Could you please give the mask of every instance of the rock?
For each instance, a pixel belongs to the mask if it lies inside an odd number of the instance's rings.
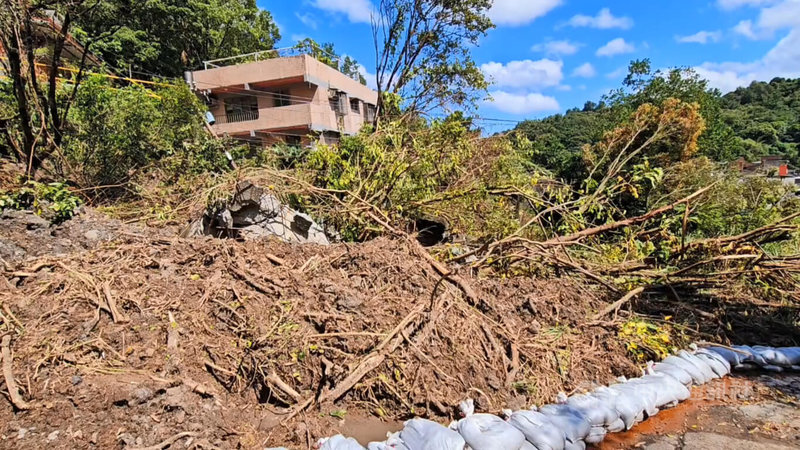
[[[128,433],[122,433],[117,436],[117,439],[122,442],[127,446],[133,446],[136,444],[136,440],[134,436],[132,434]],[[93,439],[94,439],[96,443],[96,437],[97,436],[93,435]]]
[[[98,230],[89,230],[84,233],[84,237],[88,240],[91,241],[96,241],[101,239],[102,235],[100,231]]]
[[[76,386],[82,383],[83,380],[81,376],[76,375],[72,377],[71,378],[71,384],[74,386]]]
[[[152,390],[145,387],[137,389],[133,391],[131,395],[133,404],[142,404],[147,402],[154,397],[154,393]]]
[[[29,430],[25,428],[21,428],[18,430],[17,439],[24,439],[27,434]]]
[[[47,441],[51,442],[55,441],[58,437],[60,433],[60,430],[56,430],[52,432],[47,436]]]
[[[7,221],[12,221],[18,224],[24,225],[27,230],[34,230],[45,229],[50,226],[50,222],[43,218],[35,214],[31,211],[23,210],[12,210],[8,209],[1,212],[0,216],[0,220]]]

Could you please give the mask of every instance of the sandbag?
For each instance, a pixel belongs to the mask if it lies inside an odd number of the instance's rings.
[[[474,409],[474,405],[470,399],[468,404],[462,403],[461,407],[462,411],[467,417],[453,424],[458,432],[467,444],[474,450],[519,450],[528,448],[526,439],[522,432],[495,415],[487,414],[471,414]]]
[[[341,435],[337,435],[329,438],[323,438],[318,441],[316,447],[320,450],[366,450],[354,438],[347,438]]]
[[[741,359],[743,355],[739,354],[739,353],[726,348],[712,346],[710,347],[706,347],[705,349],[711,352],[715,353],[720,356],[727,361],[732,369],[740,365],[741,363]]]
[[[589,421],[593,427],[602,427],[612,432],[617,432],[624,429],[624,422],[620,419],[620,415],[616,410],[613,402],[605,402],[592,395],[584,394],[580,395],[575,395],[567,399],[567,404],[579,410]]]
[[[678,357],[688,361],[695,366],[702,375],[703,379],[702,384],[708,383],[713,379],[720,378],[716,374],[707,363],[693,354],[685,350],[680,350],[677,355]]]
[[[747,346],[733,346],[732,348],[738,350],[743,353],[740,356],[740,362],[742,365],[747,364],[753,364],[757,366],[762,367],[769,365],[760,353],[751,347]]]
[[[529,442],[538,450],[564,450],[566,443],[566,437],[564,432],[553,424],[547,416],[537,411],[528,410],[513,412],[506,410],[507,422],[522,432],[528,442]]]
[[[610,386],[611,389],[619,391],[622,393],[628,393],[627,401],[639,401],[643,406],[643,411],[647,417],[651,417],[657,414],[659,410],[657,406],[658,394],[653,390],[649,388],[644,384],[635,382],[636,378],[625,382]],[[631,394],[636,397],[631,397]]]
[[[688,388],[693,382],[692,376],[685,370],[675,365],[663,363],[656,363],[648,362],[648,373],[664,374],[672,377]]]
[[[687,360],[674,355],[670,355],[662,361],[662,364],[666,364],[675,366],[687,372],[691,376],[692,380],[695,385],[700,385],[704,384],[706,379],[702,372],[693,364]]]
[[[368,450],[412,450],[412,448],[405,443],[400,437],[400,433],[399,432],[395,433],[387,433],[387,440],[380,442],[370,442],[367,447]]]
[[[660,409],[667,407],[674,407],[680,402],[690,398],[690,392],[687,387],[671,376],[664,374],[649,374],[640,378],[641,382],[646,383],[656,392],[656,407]]]
[[[547,405],[540,408],[538,411],[547,416],[553,424],[564,432],[568,445],[564,448],[574,448],[574,446],[581,446],[585,447],[584,439],[588,436],[591,430],[591,425],[588,419],[579,411],[571,406],[563,404],[557,404],[555,405]]]
[[[404,446],[411,450],[463,450],[466,442],[460,434],[437,423],[429,420],[417,418],[405,422],[404,427],[398,434],[397,438]]]
[[[751,348],[759,353],[759,354],[769,365],[778,366],[785,368],[790,368],[793,366],[800,364],[800,348],[785,347],[783,348],[775,348],[769,347],[755,346]]]
[[[696,357],[704,361],[718,377],[724,377],[730,373],[730,366],[724,358],[717,354],[700,348],[695,354]]]
[[[591,395],[609,404],[613,403],[615,410],[619,413],[620,417],[624,424],[626,431],[644,419],[644,410],[646,407],[643,401],[634,393],[611,389],[607,387],[599,387]]]

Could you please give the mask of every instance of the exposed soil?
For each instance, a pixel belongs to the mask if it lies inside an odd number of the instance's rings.
[[[572,280],[478,280],[465,276],[478,298],[468,298],[454,284],[442,279],[411,241],[382,239],[359,245],[297,246],[270,241],[244,243],[207,238],[180,239],[110,221],[94,220],[92,229],[109,236],[87,246],[79,220],[65,228],[78,230],[65,254],[58,233],[9,220],[0,232],[0,238],[25,249],[25,254],[8,261],[0,296],[4,309],[2,330],[13,329],[14,373],[31,410],[13,412],[10,402],[0,409],[0,434],[5,436],[3,447],[21,448],[46,442],[50,448],[109,448],[155,444],[183,431],[199,447],[252,448],[280,445],[305,447],[316,438],[342,431],[358,434],[343,417],[377,418],[392,423],[417,415],[448,421],[454,414],[453,406],[467,396],[476,398],[479,408],[492,411],[548,401],[559,391],[569,391],[586,379],[605,383],[620,375],[637,373],[614,329],[587,323],[589,317],[608,302],[591,287]],[[310,400],[309,408],[292,417],[293,407]]]

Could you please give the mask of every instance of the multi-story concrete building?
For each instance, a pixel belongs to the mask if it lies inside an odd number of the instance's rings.
[[[340,136],[356,134],[365,123],[371,123],[375,117],[378,93],[309,55],[303,54],[297,56],[277,57],[234,65],[216,67],[214,62],[207,62],[206,69],[187,73],[186,78],[195,91],[205,100],[214,118],[212,128],[215,133],[269,145],[281,142],[291,145],[311,146],[317,142],[330,143],[338,141]]]

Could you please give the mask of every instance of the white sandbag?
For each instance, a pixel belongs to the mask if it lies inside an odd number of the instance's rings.
[[[793,348],[789,347],[781,348],[755,346],[751,348],[760,354],[769,365],[778,366],[786,368],[791,368],[791,366],[800,364],[800,348]]]
[[[706,378],[700,370],[693,364],[687,360],[674,355],[670,355],[661,362],[661,363],[675,366],[687,372],[692,378],[694,385],[701,385],[705,383]]]
[[[649,374],[644,376],[640,379],[643,383],[647,383],[651,389],[656,392],[656,407],[662,409],[675,406],[680,402],[690,398],[690,392],[688,388],[671,376],[664,374]]]
[[[317,443],[316,448],[320,450],[365,450],[365,448],[358,443],[354,438],[347,438],[341,435],[337,435],[332,437],[320,439]]]
[[[460,434],[435,422],[428,420],[417,418],[405,422],[404,427],[398,434],[399,439],[409,450],[463,450],[466,442]]]
[[[688,388],[693,382],[692,376],[685,370],[675,365],[664,363],[658,363],[648,362],[648,373],[664,374],[672,377]]]
[[[474,414],[459,421],[457,425],[458,432],[470,447],[474,450],[518,450],[522,448],[523,444],[527,442],[525,437],[522,432],[495,415],[487,414]]]
[[[610,386],[610,388],[623,392],[632,392],[644,406],[644,412],[647,417],[651,417],[657,414],[659,410],[657,406],[658,394],[644,384],[636,381],[638,379],[632,379],[622,383],[621,383]]]
[[[733,346],[733,348],[740,351],[740,361],[742,365],[747,364],[753,364],[761,367],[769,365],[764,358],[759,353],[751,347],[747,346]]]
[[[387,433],[387,440],[380,442],[370,442],[367,447],[368,450],[412,450],[412,448],[405,443],[400,437],[400,431],[395,433]]]
[[[620,419],[620,415],[616,410],[613,403],[605,402],[592,395],[584,394],[571,396],[567,400],[567,404],[576,408],[587,418],[592,426],[597,427],[602,427],[612,432],[617,432],[624,429],[624,424]]]
[[[791,366],[800,366],[800,347],[785,347],[777,349],[777,350],[784,354],[789,361]]]
[[[489,414],[474,414],[474,402],[471,398],[460,403],[461,411],[465,418],[451,424],[450,428],[455,428],[466,442],[468,446],[474,450],[521,450],[530,448],[522,432],[497,416]]]
[[[522,432],[528,442],[532,444],[537,450],[564,450],[566,443],[566,437],[564,432],[550,421],[548,417],[538,411],[528,410],[513,412],[506,410],[507,422]]]
[[[740,355],[739,353],[726,348],[713,346],[709,347],[704,348],[711,352],[713,352],[719,355],[728,362],[732,369],[741,364],[741,359],[743,355]]]
[[[717,354],[700,348],[695,354],[696,357],[704,361],[718,377],[724,377],[730,373],[730,366],[724,358]]]
[[[584,443],[584,439],[588,436],[591,430],[591,425],[586,417],[576,409],[571,406],[563,404],[556,404],[554,405],[546,405],[540,408],[538,411],[547,416],[554,425],[562,430],[566,437],[567,443],[579,446]],[[565,448],[570,448],[570,446],[565,446]]]
[[[626,430],[630,429],[637,423],[641,422],[644,418],[644,411],[646,407],[642,399],[632,392],[625,392],[604,387],[599,387],[591,395],[609,404],[613,403],[615,410],[619,413],[620,417],[624,424]]]
[[[678,357],[688,361],[695,366],[702,375],[703,379],[703,384],[710,382],[713,379],[719,378],[707,363],[699,358],[693,354],[685,350],[680,350],[677,355]]]

